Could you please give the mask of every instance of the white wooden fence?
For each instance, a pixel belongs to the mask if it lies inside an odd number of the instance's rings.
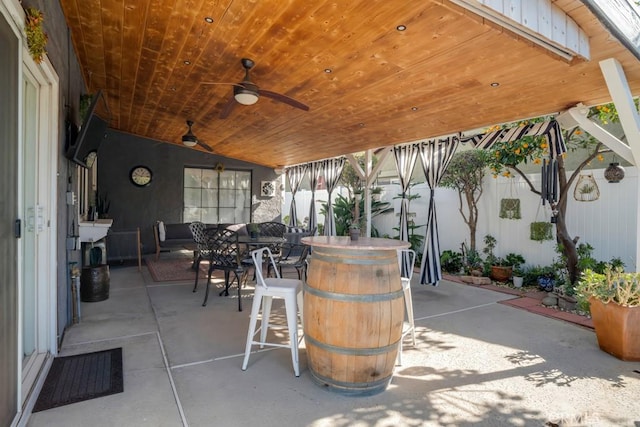
[[[628,271],[636,271],[636,242],[638,231],[636,224],[638,201],[638,171],[636,167],[625,167],[625,179],[618,183],[608,183],[603,176],[604,169],[591,169],[582,173],[592,173],[600,190],[600,198],[592,202],[579,202],[574,199],[572,186],[569,194],[567,213],[567,224],[570,236],[580,236],[579,242],[585,242],[594,247],[593,256],[598,260],[607,261],[614,257],[622,259]],[[496,255],[503,256],[510,252],[521,253],[530,265],[550,265],[557,255],[555,251],[555,226],[554,240],[539,242],[530,239],[530,223],[536,221],[550,221],[551,215],[549,207],[540,205],[540,198],[530,191],[521,178],[506,179],[502,177],[495,179],[488,175],[484,182],[484,191],[479,203],[479,216],[476,237],[478,251],[483,249],[482,240],[487,233],[497,238]],[[459,205],[457,191],[437,187],[435,195],[441,250],[460,250],[462,242],[469,242],[469,231],[458,209]],[[391,184],[382,186],[381,200],[391,202],[394,207],[394,213],[374,218],[373,225],[384,235],[394,236],[398,233],[393,228],[398,226],[399,200],[394,198],[400,191],[400,184]],[[415,213],[415,225],[425,224],[428,205],[429,190],[426,184],[419,184],[411,188],[411,194],[421,194],[420,198],[411,201],[410,212]],[[517,220],[499,218],[501,198],[520,198],[522,219]],[[308,213],[311,194],[309,190],[300,190],[296,195],[297,210],[301,222]],[[288,192],[284,196],[283,216],[288,214],[292,194]],[[321,209],[319,200],[326,201],[327,191],[316,191],[317,212]],[[539,188],[540,174],[530,174],[530,178]],[[348,194],[345,189],[338,189],[336,193]],[[318,223],[322,225],[324,218],[319,214]],[[424,234],[424,227],[419,232]]]

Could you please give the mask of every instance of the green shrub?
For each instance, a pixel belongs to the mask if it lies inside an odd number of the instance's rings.
[[[459,273],[463,266],[462,254],[461,253],[449,250],[446,250],[441,253],[440,260],[441,266],[444,271],[451,273]]]

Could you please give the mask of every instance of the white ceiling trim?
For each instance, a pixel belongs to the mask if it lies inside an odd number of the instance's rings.
[[[450,1],[523,37],[545,48],[568,61],[577,56],[589,60],[590,56],[589,38],[587,34],[561,9],[549,0],[450,0]]]

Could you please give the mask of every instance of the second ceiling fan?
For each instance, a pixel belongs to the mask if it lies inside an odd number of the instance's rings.
[[[201,146],[211,153],[214,150],[210,146],[198,139],[192,130],[192,125],[193,127],[194,122],[190,120],[187,120],[186,123],[188,127],[187,133],[182,136],[182,144],[188,147],[193,147],[197,145]]]
[[[282,94],[267,90],[259,89],[257,85],[250,80],[250,71],[255,65],[253,60],[246,58],[242,58],[241,63],[245,71],[245,75],[243,81],[239,83],[230,83],[233,87],[234,94],[224,106],[219,116],[220,120],[228,117],[237,103],[244,105],[252,105],[256,103],[260,95],[305,111],[309,110],[308,106],[292,98]]]

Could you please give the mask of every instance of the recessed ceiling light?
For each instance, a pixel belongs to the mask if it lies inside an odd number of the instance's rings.
[[[399,25],[395,28],[399,31],[404,31],[408,28],[406,26],[401,24],[402,25]]]
[[[192,63],[188,60],[185,60],[184,63],[185,65],[189,65]]]
[[[491,85],[489,86],[493,87],[497,87],[501,84],[497,82],[493,82],[489,84]]]
[[[206,22],[210,24],[214,22],[214,19],[211,17],[205,17],[204,19]]]
[[[418,109],[418,107],[415,107],[415,106],[410,109],[413,111],[417,111]]]
[[[328,73],[332,73],[332,69],[328,68],[327,68],[323,70],[325,71],[323,72]]]

